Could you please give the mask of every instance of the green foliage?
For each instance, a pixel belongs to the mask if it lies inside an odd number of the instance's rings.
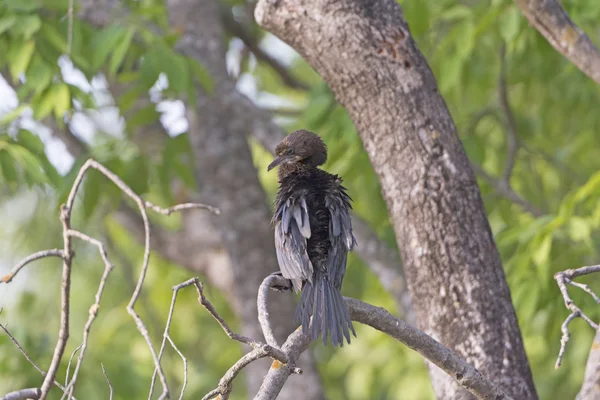
[[[499,102],[500,49],[505,46],[506,90],[521,142],[510,184],[519,195],[544,213],[537,218],[495,192],[486,182],[480,182],[487,212],[504,265],[540,398],[573,398],[580,385],[593,332],[586,325],[574,322],[563,368],[553,369],[560,341],[560,325],[568,314],[552,276],[558,271],[599,262],[600,182],[598,87],[556,52],[528,23],[511,0],[491,0],[469,3],[446,0],[401,0],[401,4],[417,44],[429,62],[456,123],[469,158],[493,177],[502,174],[507,158],[507,117]],[[67,0],[4,0],[0,5],[0,65],[17,92],[20,106],[0,116],[3,132],[0,136],[0,172],[2,208],[15,202],[33,207],[30,214],[13,205],[0,228],[0,242],[12,245],[2,253],[25,255],[36,250],[62,246],[57,208],[66,198],[81,165],[91,155],[121,177],[134,191],[162,205],[176,204],[183,192],[197,190],[194,163],[187,134],[161,139],[159,151],[149,152],[144,145],[153,140],[145,129],[161,116],[152,103],[138,104],[163,73],[169,85],[161,94],[164,99],[180,98],[195,106],[196,90],[214,93],[212,76],[202,64],[174,50],[179,34],[169,28],[164,2],[154,0],[125,2],[132,12],[101,29],[74,19],[72,42],[68,44]],[[93,170],[85,179],[76,203],[75,228],[98,235],[111,244],[109,254],[115,265],[93,333],[77,391],[93,399],[107,397],[107,387],[98,365],[103,362],[119,398],[136,398],[147,390],[152,371],[149,354],[125,308],[139,270],[142,251],[138,242],[112,215],[124,198],[115,185]],[[302,111],[285,120],[285,130],[308,128],[322,134],[330,149],[326,169],[341,176],[355,201],[354,208],[390,246],[396,243],[377,179],[350,118],[315,72],[298,58],[289,69],[291,74],[312,87],[308,92],[288,88],[269,65],[242,61],[241,70],[254,78],[260,90],[292,100]],[[368,328],[358,327],[359,338],[350,346],[334,350],[314,344],[328,398],[353,400],[394,398],[431,399],[433,395],[422,357]],[[88,80],[103,73],[110,82],[128,86],[115,102],[127,124],[127,138],[116,138],[98,134],[88,153],[81,156],[63,177],[49,162],[41,138],[25,129],[12,129],[28,107],[36,120],[55,119],[61,128],[64,120],[80,109],[98,109],[92,94],[64,80],[57,59],[66,55]],[[190,375],[187,397],[194,398],[210,390],[241,353],[197,304],[193,291],[185,292],[179,298],[171,335],[189,361]],[[32,272],[15,280],[28,286],[2,314],[34,359],[47,366],[57,336],[60,271],[56,260],[30,266]],[[173,286],[192,274],[153,255],[140,309],[155,339],[160,338]],[[67,354],[78,344],[102,268],[96,249],[78,244],[74,278],[72,335]],[[364,264],[354,256],[350,258],[343,292],[395,311],[395,304]],[[40,376],[14,351],[4,335],[0,337],[0,374],[0,391],[39,384]],[[596,33],[600,2],[587,0],[565,4],[573,19],[599,44]],[[272,199],[276,186],[274,174],[265,172],[272,155],[252,140],[253,158],[267,194]],[[182,384],[181,360],[169,348],[164,367],[175,388]],[[572,298],[595,320],[600,319],[600,310],[587,294],[570,287]],[[211,300],[230,322],[235,320],[223,294],[207,286]],[[178,228],[182,217],[152,218],[156,229]],[[235,385],[234,399],[245,398],[241,378]],[[600,291],[599,278],[592,276],[581,281]],[[245,5],[241,0],[222,1],[227,6]],[[256,26],[249,27],[252,34],[263,35]]]

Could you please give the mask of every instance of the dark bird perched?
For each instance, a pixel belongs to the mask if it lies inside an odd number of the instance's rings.
[[[276,158],[268,167],[268,171],[279,166],[278,176],[279,188],[275,203],[275,211],[272,221],[275,231],[275,242],[278,261],[283,278],[291,280],[295,292],[302,290],[301,298],[295,314],[295,320],[302,323],[303,332],[314,340],[321,334],[326,346],[328,333],[334,346],[344,346],[343,336],[350,343],[350,330],[356,336],[349,314],[341,293],[342,282],[346,268],[347,254],[356,244],[352,231],[350,215],[351,199],[342,185],[342,179],[317,168],[327,160],[327,148],[320,136],[305,130],[298,130],[288,135],[276,148]],[[313,318],[312,327],[309,328],[311,314]]]

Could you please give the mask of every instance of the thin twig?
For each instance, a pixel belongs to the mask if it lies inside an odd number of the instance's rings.
[[[105,266],[103,274],[101,278],[97,292],[95,296],[95,303],[89,308],[89,317],[84,327],[83,338],[81,346],[81,351],[79,355],[73,376],[69,385],[69,395],[73,395],[81,364],[87,348],[91,326],[97,316],[100,307],[100,303],[108,276],[114,267],[112,263],[109,261],[105,247],[103,243],[81,232],[74,230],[69,230],[67,234],[71,237],[75,237],[96,246]]]
[[[17,348],[26,359],[44,378],[48,374],[38,366],[23,348],[15,337],[8,330],[5,325],[0,323],[0,327],[11,340]],[[54,380],[53,384],[64,392],[66,391],[66,387],[60,384],[58,381]],[[72,396],[71,399],[76,400]],[[0,308],[0,312],[2,311]]]
[[[168,386],[165,375],[152,342],[147,328],[144,323],[135,310],[135,305],[139,297],[145,278],[149,264],[150,254],[150,225],[147,213],[147,207],[157,212],[168,215],[172,212],[168,209],[164,209],[150,202],[144,200],[138,195],[116,175],[111,171],[99,163],[92,159],[88,159],[81,168],[77,177],[74,182],[72,190],[67,201],[68,206],[72,205],[77,191],[82,182],[84,176],[88,169],[92,168],[97,170],[104,175],[110,180],[126,195],[136,203],[142,216],[144,228],[144,253],[142,265],[138,280],[130,301],[126,307],[127,311],[135,321],[137,329],[145,340],[152,356],[163,390],[161,398],[168,397],[169,393]],[[202,208],[219,211],[211,207],[202,205],[193,206],[187,205],[181,209],[190,208]]]
[[[18,274],[20,270],[30,263],[34,261],[42,258],[51,257],[58,257],[63,258],[63,250],[59,249],[52,249],[40,251],[30,255],[24,259],[11,269],[11,271],[0,279],[0,283],[10,283],[14,277]]]
[[[484,180],[494,189],[496,193],[516,204],[523,208],[527,212],[536,217],[542,216],[544,213],[535,206],[524,199],[514,191],[514,189],[504,181],[494,178],[484,171],[483,168],[476,164],[472,163],[472,167],[476,173],[478,175]]]
[[[51,363],[46,376],[42,384],[40,400],[45,400],[50,390],[55,379],[58,368],[64,352],[69,335],[70,301],[71,269],[73,255],[70,237],[67,232],[70,228],[70,211],[72,208],[77,187],[74,185],[69,196],[67,204],[62,206],[60,212],[60,219],[63,226],[63,270],[61,282],[61,306],[60,327],[57,341]]]
[[[66,202],[61,208],[60,217],[63,227],[63,249],[39,252],[29,257],[14,268],[11,276],[6,277],[6,282],[10,280],[22,267],[33,260],[47,256],[60,256],[63,260],[60,327],[57,341],[51,363],[42,385],[40,399],[45,400],[54,381],[69,335],[71,267],[73,256],[71,238],[76,237],[97,246],[105,265],[105,269],[94,302],[89,311],[90,315],[84,329],[84,334],[82,346],[71,382],[67,387],[67,397],[71,398],[74,390],[80,368],[86,349],[91,326],[97,315],[100,301],[108,275],[113,268],[112,264],[108,259],[104,246],[101,242],[71,228],[70,223],[71,214],[77,193],[88,170],[95,169],[113,182],[122,192],[135,201],[141,213],[144,224],[145,242],[143,262],[139,278],[127,308],[128,313],[132,316],[139,331],[146,341],[149,348],[163,388],[161,398],[168,397],[169,392],[165,376],[146,327],[134,308],[136,302],[140,295],[148,267],[150,254],[150,226],[146,208],[167,215],[177,211],[194,208],[206,209],[218,214],[219,210],[213,207],[201,204],[188,203],[165,209],[144,200],[112,172],[92,159],[88,159],[78,172]]]
[[[217,208],[209,205],[198,203],[187,203],[179,204],[175,206],[167,208],[162,208],[148,201],[144,201],[145,206],[160,214],[168,216],[175,212],[179,212],[184,210],[195,209],[204,209],[209,211],[216,215],[220,215],[221,211]]]
[[[169,337],[169,330],[171,325],[174,312],[175,305],[179,290],[180,290],[188,286],[194,285],[198,278],[192,278],[182,283],[177,285],[172,288],[173,292],[172,298],[163,337],[160,348],[158,356],[159,361],[161,360],[166,346],[166,342]],[[148,399],[152,398],[157,373],[157,369],[155,368],[151,381],[151,384]],[[187,373],[184,377],[184,383],[187,378]],[[183,361],[186,366],[188,361]],[[183,397],[183,389],[181,395]],[[187,372],[187,366],[185,368]],[[185,389],[185,382],[184,387]]]
[[[592,266],[586,266],[576,269],[571,269],[556,273],[554,276],[564,301],[565,307],[571,312],[561,326],[561,330],[562,334],[560,343],[561,343],[558,357],[554,368],[559,368],[563,359],[567,344],[570,338],[570,334],[568,328],[569,323],[577,317],[581,318],[593,328],[598,331],[599,326],[586,315],[574,302],[568,292],[566,284],[580,288],[592,296],[597,303],[600,304],[600,298],[590,289],[588,285],[583,284],[572,281],[574,278],[594,273],[600,272],[600,265],[594,265]]]
[[[65,386],[68,387],[69,381],[69,374],[72,362],[73,359],[76,353],[80,350],[83,345],[83,344],[78,345],[71,354],[67,367],[66,373],[65,376]]]
[[[258,59],[264,62],[272,68],[280,77],[284,84],[293,89],[305,90],[305,91],[310,89],[309,85],[299,80],[290,73],[287,68],[278,61],[263,50],[260,47],[257,41],[247,29],[232,17],[230,10],[224,9],[221,13],[224,26],[231,34],[239,38],[245,45],[256,57]]]
[[[171,337],[167,334],[167,338],[169,342],[173,348],[178,354],[181,358],[183,363],[184,375],[184,379],[180,395],[179,400],[182,400],[184,395],[185,390],[187,385],[187,378],[188,364],[187,359],[175,344]]]
[[[224,375],[220,380],[217,388],[208,393],[203,399],[209,399],[219,396],[220,400],[224,400],[228,399],[232,389],[232,385],[233,381],[244,368],[254,361],[262,358],[269,357],[273,359],[280,365],[285,365],[289,363],[289,356],[279,348],[273,338],[271,343],[261,343],[233,332],[225,321],[217,312],[209,300],[205,297],[202,284],[198,278],[193,278],[173,287],[174,292],[164,337],[170,341],[168,334],[168,330],[173,312],[177,291],[183,288],[191,285],[195,285],[198,295],[198,301],[213,317],[219,324],[229,338],[251,346],[254,349],[240,358]],[[272,274],[273,278],[267,277],[261,286],[260,291],[258,308],[266,309],[266,292],[271,287],[275,287],[280,288],[289,286],[285,280]],[[261,324],[270,324],[268,315],[261,320]],[[294,373],[302,374],[302,370],[291,365]],[[272,328],[263,326],[264,332],[272,332]],[[161,348],[161,354],[164,347],[164,339]]]
[[[101,362],[101,366],[104,377],[105,376],[107,383],[109,387],[109,400],[112,400],[113,396],[113,388],[109,378],[104,367],[102,363]]]

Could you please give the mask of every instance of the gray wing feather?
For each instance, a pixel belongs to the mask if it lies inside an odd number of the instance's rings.
[[[346,271],[347,253],[354,248],[356,241],[353,235],[351,219],[349,210],[351,209],[349,196],[341,188],[329,194],[326,198],[325,204],[329,211],[330,217],[329,235],[331,246],[327,262],[327,269],[331,280],[337,288],[341,287],[343,277]]]
[[[306,240],[311,237],[311,232],[307,206],[304,197],[296,198],[290,197],[281,207],[281,221],[277,222],[275,228],[275,241],[277,257],[281,272],[284,277],[293,281],[296,290],[301,289],[301,281],[306,280],[312,282],[313,266],[307,254],[307,245]]]

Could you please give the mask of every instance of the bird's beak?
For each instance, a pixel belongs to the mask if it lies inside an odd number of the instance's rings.
[[[270,171],[281,164],[289,161],[289,157],[282,156],[278,156],[268,165],[267,170],[268,171]]]

